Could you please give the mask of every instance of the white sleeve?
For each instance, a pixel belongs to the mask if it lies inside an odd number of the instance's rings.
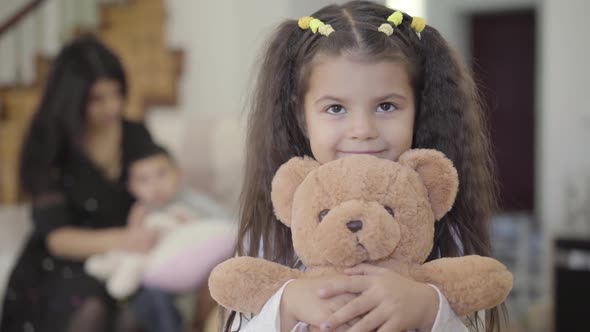
[[[428,284],[435,289],[438,294],[439,300],[439,309],[432,328],[431,332],[469,332],[469,330],[462,321],[461,317],[457,316],[450,306],[446,298],[436,286]],[[479,312],[478,315],[483,314],[483,312]]]
[[[289,280],[269,299],[263,307],[260,313],[249,320],[236,314],[236,317],[232,323],[232,331],[249,332],[258,332],[262,331],[267,332],[280,332],[280,306],[282,295],[287,284],[293,280]],[[295,327],[292,332],[300,331],[300,329],[305,328],[307,324],[299,323]]]

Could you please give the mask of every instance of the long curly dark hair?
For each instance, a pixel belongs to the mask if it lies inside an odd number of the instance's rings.
[[[122,96],[127,96],[127,82],[125,72],[119,59],[109,48],[93,35],[83,35],[66,45],[59,53],[53,64],[45,86],[44,94],[34,115],[28,133],[25,138],[20,157],[20,173],[21,185],[25,191],[34,196],[50,190],[54,171],[61,168],[61,164],[68,153],[77,147],[84,129],[84,123],[90,90],[99,79],[111,79],[119,83]]]
[[[403,63],[409,72],[416,96],[416,109],[413,148],[438,149],[452,160],[459,173],[460,187],[454,207],[442,220],[436,223],[434,246],[429,259],[472,254],[491,256],[491,251],[488,224],[491,215],[496,208],[496,186],[493,180],[493,165],[482,105],[471,74],[467,67],[436,29],[426,26],[419,37],[411,28],[412,17],[404,13],[403,21],[390,36],[376,30],[393,11],[382,5],[366,1],[352,1],[342,5],[331,5],[311,14],[336,30],[328,37],[300,29],[294,20],[285,21],[272,36],[261,64],[255,92],[253,96],[248,128],[245,177],[241,201],[238,255],[262,256],[267,259],[292,267],[296,258],[293,250],[290,229],[278,221],[274,215],[270,196],[272,179],[279,166],[294,156],[312,155],[309,142],[304,133],[302,103],[313,58],[319,54],[336,55],[351,52],[376,60],[389,59]],[[498,307],[486,312],[486,331],[500,330],[500,317]],[[226,326],[227,331],[236,313],[230,313]],[[471,325],[478,326],[478,317],[473,317]]]

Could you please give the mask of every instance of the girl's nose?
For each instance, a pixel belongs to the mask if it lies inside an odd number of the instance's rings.
[[[378,137],[378,132],[376,124],[376,120],[372,112],[356,112],[358,113],[351,117],[350,132],[352,138],[360,140],[364,140],[373,139]]]

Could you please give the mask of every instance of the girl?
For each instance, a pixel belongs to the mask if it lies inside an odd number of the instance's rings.
[[[67,44],[55,60],[42,100],[34,117],[21,154],[21,182],[32,198],[32,216],[34,228],[11,275],[4,302],[0,330],[4,332],[29,331],[134,331],[138,327],[137,318],[129,310],[117,315],[118,305],[107,294],[103,285],[86,274],[83,269],[83,260],[88,256],[117,248],[138,251],[147,251],[157,241],[155,233],[142,229],[124,227],[133,199],[125,188],[130,157],[139,149],[153,143],[149,134],[143,125],[123,120],[122,115],[127,88],[124,71],[117,57],[105,46],[94,37],[86,36]],[[167,298],[153,292],[146,292],[140,298],[160,307]],[[165,306],[175,315],[170,301]],[[116,329],[114,317],[119,317]],[[140,217],[141,213],[135,213],[133,218]]]
[[[467,69],[437,31],[418,18],[367,1],[352,1],[340,6],[327,6],[309,17],[283,23],[273,36],[262,63],[249,122],[246,173],[242,197],[238,255],[258,256],[290,266],[298,265],[292,246],[290,230],[277,221],[271,205],[271,181],[279,166],[294,156],[312,156],[321,164],[351,154],[364,153],[395,160],[409,148],[427,148],[440,150],[451,159],[459,172],[460,188],[453,210],[437,223],[434,247],[429,259],[470,254],[491,255],[490,244],[486,223],[495,206],[489,149],[482,111],[474,83]],[[289,331],[301,321],[325,330],[372,331],[402,331],[416,329],[423,331],[461,331],[467,328],[453,313],[445,299],[436,288],[409,280],[394,273],[370,266],[361,265],[347,271],[348,276],[290,281],[269,300],[259,315],[248,321],[235,313],[230,314],[225,330],[239,328],[251,331]],[[497,308],[486,313],[486,329],[498,329]],[[481,329],[484,324],[473,316],[468,325]]]

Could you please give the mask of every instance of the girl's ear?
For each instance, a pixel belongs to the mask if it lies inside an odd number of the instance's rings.
[[[292,205],[295,192],[299,186],[310,172],[321,165],[316,161],[308,157],[303,158],[299,157],[294,157],[280,167],[277,171],[273,179],[272,184],[271,198],[276,216],[281,222],[290,227],[292,210]]]
[[[457,171],[450,160],[442,153],[436,150],[426,149],[414,149],[403,153],[399,158],[399,163],[414,169],[420,177],[426,189],[431,206],[436,220],[440,220],[452,207],[458,191],[459,180]]]

